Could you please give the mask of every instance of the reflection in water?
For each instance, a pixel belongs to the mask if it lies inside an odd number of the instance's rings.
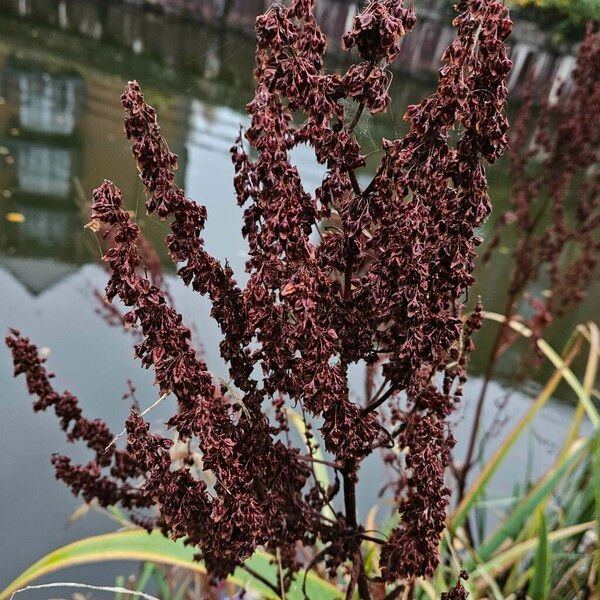
[[[256,16],[264,12],[274,0],[157,0],[152,4],[172,15],[185,18],[176,20],[168,20],[170,32],[176,32],[178,38],[175,44],[164,33],[164,18],[140,9],[140,4],[150,5],[152,3],[129,0],[114,3],[103,0],[61,0],[55,3],[44,0],[0,0],[0,7],[9,13],[45,21],[68,31],[74,31],[96,40],[113,40],[137,53],[149,52],[164,58],[167,63],[184,60],[186,52],[197,47],[198,40],[189,35],[197,26],[198,21],[209,23],[220,29],[227,25],[249,32],[253,31]],[[551,89],[551,97],[555,92],[560,80],[569,75],[573,66],[573,56],[552,50],[551,40],[534,22],[518,22],[511,36],[513,71],[508,82],[509,89],[519,98],[525,82],[532,76],[539,91]],[[441,53],[451,40],[453,35],[450,23],[452,17],[451,4],[444,0],[414,0],[419,19],[411,34],[402,40],[402,51],[395,65],[411,75],[430,76],[439,70]],[[330,41],[330,48],[339,55],[343,33],[349,30],[360,3],[356,0],[320,0],[315,6],[315,15]],[[210,64],[214,54],[206,58]]]
[[[209,216],[205,237],[208,251],[229,262],[243,282],[246,245],[239,234],[242,215],[234,199],[229,148],[246,116],[242,108],[251,95],[252,45],[238,36],[179,23],[167,26],[159,18],[132,14],[118,21],[110,11],[90,13],[98,3],[71,3],[80,13],[59,12],[56,23],[67,30],[76,22],[98,33],[109,31],[118,45],[107,45],[51,29],[38,29],[0,15],[0,83],[4,102],[0,104],[0,328],[15,325],[41,345],[51,347],[51,364],[63,385],[78,394],[89,415],[107,417],[114,429],[119,429],[128,407],[120,401],[127,378],[134,378],[141,404],[148,405],[156,398],[150,377],[132,362],[131,339],[114,329],[107,329],[95,313],[91,289],[103,287],[107,275],[96,265],[99,251],[91,234],[84,233],[85,211],[81,206],[80,189],[87,198],[104,177],[110,177],[120,187],[146,233],[162,256],[167,269],[173,269],[164,252],[165,225],[144,216],[143,198],[128,144],[122,133],[122,112],[118,99],[127,78],[139,78],[149,101],[158,108],[164,134],[182,161],[177,177],[189,195],[207,205]],[[34,417],[21,382],[11,380],[8,352],[0,345],[0,377],[7,406],[0,431],[0,455],[13,458],[0,464],[0,477],[15,484],[1,488],[0,505],[9,508],[7,538],[18,541],[19,551],[0,559],[0,585],[44,552],[100,527],[96,522],[65,533],[62,526],[76,502],[61,485],[55,484],[46,458],[55,450],[74,452],[60,447],[58,430],[50,416]],[[359,127],[371,155],[367,171],[372,172],[377,162],[380,136],[394,138],[401,132],[404,107],[428,91],[426,84],[396,78],[394,110],[382,117],[364,119]],[[208,317],[208,304],[173,280],[170,286],[178,308],[198,326],[210,369],[223,372],[216,352],[220,333]],[[501,257],[479,273],[486,306],[493,308],[502,304],[496,290],[502,290],[510,264]],[[321,181],[322,171],[309,148],[301,146],[291,156],[305,177],[307,189],[312,191]],[[556,406],[543,417],[542,432],[557,437],[569,407]],[[493,198],[498,209],[506,202],[506,182],[502,164],[490,171]],[[362,511],[373,502],[373,490],[377,489],[379,472],[366,466]],[[529,399],[519,395],[512,400],[513,416],[524,411]],[[171,408],[166,406],[154,414],[153,427],[159,427]],[[574,323],[593,313],[593,301],[571,318]],[[431,32],[424,32],[426,46],[440,43]],[[512,472],[501,475],[512,484],[522,473]],[[478,383],[472,379],[466,392],[467,403]],[[522,466],[527,442],[516,450]],[[556,331],[555,345],[559,347],[565,330]],[[357,370],[357,390],[362,386],[362,373]],[[21,219],[6,219],[10,213],[21,215]],[[479,340],[484,351],[488,340]]]
[[[77,232],[81,226],[81,218],[73,196],[73,181],[80,176],[79,170],[81,150],[77,129],[77,122],[84,104],[84,85],[81,76],[72,72],[49,72],[40,64],[18,60],[12,54],[5,61],[1,79],[9,109],[4,122],[2,144],[7,153],[1,179],[4,200],[0,206],[0,263],[11,273],[33,294],[38,294],[59,281],[74,270],[72,263],[80,263],[82,256]],[[12,213],[20,216],[16,222],[6,217]]]
[[[73,175],[73,164],[72,155],[70,149],[52,147],[46,144],[31,141],[24,144],[19,141],[13,144],[8,144],[9,150],[13,150],[16,159],[19,191],[28,194],[56,196],[63,198],[68,196]]]
[[[40,133],[68,136],[73,134],[75,129],[77,102],[79,98],[78,92],[81,82],[80,77],[53,75],[35,70],[27,72],[21,72],[17,69],[16,73],[7,73],[7,89],[11,87],[11,79],[17,79],[19,94],[19,114],[21,126],[27,130]]]

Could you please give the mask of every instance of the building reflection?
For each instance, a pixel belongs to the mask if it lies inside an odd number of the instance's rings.
[[[75,196],[74,181],[81,176],[81,144],[79,123],[85,101],[85,86],[80,74],[70,71],[49,71],[40,65],[9,56],[4,63],[0,77],[5,106],[0,123],[1,144],[3,153],[0,180],[2,199],[0,206],[0,262],[33,293],[38,293],[61,278],[82,260],[80,237],[82,218]]]
[[[126,205],[144,221],[143,195],[128,141],[123,134],[123,114],[119,99],[124,83],[121,78],[108,75],[85,63],[84,69],[75,61],[63,60],[64,53],[51,54],[40,63],[39,54],[16,47],[9,55],[0,54],[0,266],[9,271],[31,292],[37,294],[86,262],[98,260],[98,248],[90,233],[84,231],[83,225],[87,221],[92,190],[106,177],[113,179],[123,191]],[[180,157],[180,167],[176,174],[177,182],[184,183],[187,159],[186,145],[191,98],[170,94],[162,88],[155,91],[150,87],[146,91],[159,110],[162,129],[172,148]],[[158,249],[163,249],[163,231],[153,223],[145,233]]]
[[[160,57],[162,62],[171,66],[183,64],[204,76],[215,70],[227,69],[230,62],[223,62],[219,51],[204,42],[210,37],[200,25],[209,23],[223,35],[227,27],[252,33],[257,15],[264,12],[276,0],[169,0],[108,2],[104,0],[0,0],[0,11],[48,24],[61,30],[74,32],[97,41],[109,40],[137,55],[145,53]],[[552,51],[551,37],[534,22],[519,19],[510,38],[511,55],[514,65],[507,85],[513,98],[520,98],[526,81],[533,78],[540,93],[549,93],[551,101],[556,100],[556,91],[561,82],[568,81],[574,65],[573,48]],[[411,33],[403,39],[401,52],[394,68],[418,77],[430,77],[436,74],[440,66],[441,53],[454,37],[454,29],[450,27],[452,12],[448,0],[415,0],[419,20]],[[316,3],[315,13],[320,25],[330,40],[330,48],[335,55],[349,56],[340,52],[342,35],[350,28],[362,0],[321,0]],[[246,42],[238,33],[236,47]],[[250,47],[247,56],[251,67],[253,51]]]

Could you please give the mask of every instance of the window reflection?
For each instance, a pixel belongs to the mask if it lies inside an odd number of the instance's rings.
[[[10,109],[0,124],[1,144],[10,160],[4,162],[0,177],[4,200],[0,206],[0,252],[12,261],[30,259],[37,261],[57,258],[69,263],[78,262],[75,231],[80,228],[82,218],[74,198],[73,181],[80,176],[82,145],[79,138],[78,124],[82,109],[85,88],[81,76],[74,71],[50,71],[42,65],[11,56],[7,58],[1,76]],[[20,279],[21,270],[17,261],[11,270]]]
[[[69,77],[53,76],[47,73],[26,72],[18,75],[19,92],[20,96],[19,111],[20,122],[23,128],[32,131],[49,134],[70,135],[74,133],[77,113],[77,92],[80,86],[80,81],[78,77]]]
[[[52,196],[67,197],[70,191],[73,172],[72,150],[63,148],[59,148],[37,143],[20,143],[12,144],[15,149],[18,183],[19,190],[28,193]]]

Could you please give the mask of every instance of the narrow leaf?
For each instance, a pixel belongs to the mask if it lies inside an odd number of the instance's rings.
[[[490,459],[486,462],[485,466],[453,514],[448,519],[448,526],[451,531],[455,531],[465,520],[474,503],[480,498],[490,480],[517,440],[523,433],[535,416],[548,401],[562,380],[563,374],[561,369],[557,368],[528,410],[519,421]],[[563,364],[568,365],[577,355],[581,341],[578,334],[573,334],[567,343],[565,350]]]
[[[546,520],[543,512],[539,511],[539,541],[533,565],[533,575],[529,589],[529,596],[534,600],[545,600],[550,578],[550,553]]]
[[[17,590],[26,586],[31,582],[43,576],[71,566],[117,560],[130,560],[159,563],[182,567],[198,573],[206,573],[203,564],[194,560],[195,549],[184,544],[183,540],[173,541],[156,532],[149,534],[142,530],[136,529],[85,538],[51,552],[26,570],[6,588],[0,592],[0,600],[7,600]],[[310,571],[306,577],[306,587],[309,597],[330,600],[340,598],[341,594],[336,588]],[[270,588],[239,567],[229,579],[235,586],[251,588],[266,599],[278,597]],[[271,581],[276,582],[277,570],[271,555],[258,550],[245,564]],[[287,598],[291,600],[303,600],[302,585],[304,573],[300,572],[297,579],[291,585]]]
[[[498,548],[509,539],[514,539],[526,522],[572,467],[576,465],[585,452],[589,451],[591,439],[573,445],[569,454],[544,476],[519,503],[503,523],[478,547],[477,552],[483,562],[487,561]],[[474,566],[472,558],[465,567],[469,572]]]

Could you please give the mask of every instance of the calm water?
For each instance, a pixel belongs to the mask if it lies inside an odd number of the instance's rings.
[[[157,398],[150,375],[132,361],[132,337],[106,325],[97,314],[93,290],[103,288],[107,275],[98,265],[98,249],[93,237],[82,229],[87,218],[80,202],[107,176],[119,185],[149,237],[165,257],[160,243],[165,226],[144,217],[137,175],[123,134],[119,97],[127,78],[140,79],[149,101],[157,107],[165,135],[181,159],[180,180],[189,195],[208,205],[209,219],[205,236],[207,248],[221,259],[228,259],[242,282],[246,247],[239,233],[241,213],[234,201],[228,150],[241,124],[247,123],[242,107],[252,94],[253,43],[241,36],[224,34],[127,12],[117,30],[128,32],[127,44],[112,32],[110,22],[100,34],[91,27],[87,38],[0,13],[0,328],[17,327],[50,352],[49,365],[57,374],[56,382],[77,394],[88,416],[105,418],[116,431],[120,430],[129,406],[122,398],[130,378],[136,385],[141,406],[147,406]],[[111,522],[93,514],[69,524],[69,516],[79,504],[62,485],[54,481],[48,458],[52,452],[67,452],[84,461],[85,452],[64,442],[52,415],[33,415],[22,379],[12,381],[9,354],[1,344],[0,495],[0,588],[37,558],[56,547],[90,533],[113,530]],[[495,498],[506,498],[526,476],[528,456],[534,456],[535,471],[547,464],[571,411],[569,391],[563,388],[516,450],[513,458],[490,490]],[[208,317],[208,304],[170,276],[171,292],[180,311],[193,323],[210,367],[221,374],[224,368],[215,352],[220,334]],[[382,136],[393,137],[400,131],[405,106],[431,88],[426,84],[397,78],[393,111],[385,117],[360,123],[367,147]],[[479,274],[479,287],[488,308],[498,308],[510,265],[502,256]],[[78,568],[63,579],[110,584],[115,574],[133,572],[133,565],[108,565],[100,569]],[[364,466],[360,499],[363,512],[374,502],[381,473],[374,462]],[[591,300],[549,334],[556,348],[576,323],[598,316]],[[476,394],[481,363],[475,360],[465,399],[465,417],[458,417],[459,452],[471,405]],[[310,189],[318,185],[323,171],[308,152],[298,151],[295,156]],[[496,212],[502,209],[507,194],[504,167],[500,164],[489,172]],[[493,399],[505,395],[502,376],[512,372],[518,356],[508,356],[490,398],[487,422],[494,416]],[[515,419],[528,407],[529,395],[513,394],[506,415]],[[158,428],[172,408],[164,404],[150,415]],[[479,343],[483,356],[489,349],[491,327],[481,333]],[[362,373],[357,369],[353,380],[358,394],[361,389]],[[9,212],[24,216],[22,223],[10,222]],[[525,387],[533,393],[539,382],[527,381]],[[490,221],[482,235],[489,235]]]

